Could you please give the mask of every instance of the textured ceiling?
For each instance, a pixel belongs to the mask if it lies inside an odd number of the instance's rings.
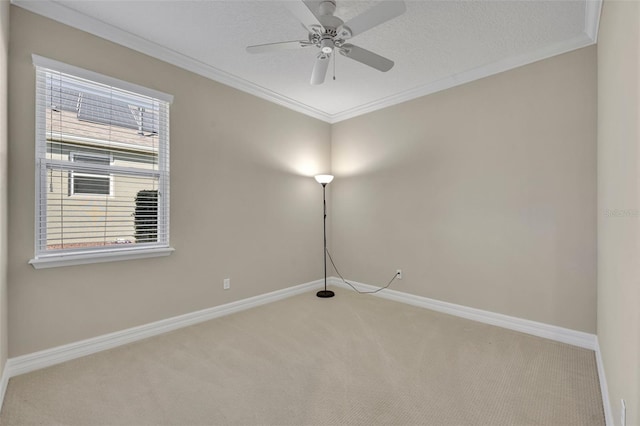
[[[329,122],[337,121],[551,56],[595,43],[601,2],[596,0],[528,0],[406,1],[406,13],[353,38],[349,42],[394,60],[395,68],[383,73],[339,55],[336,60],[334,81],[332,64],[323,85],[311,86],[309,80],[317,51],[315,47],[264,54],[249,54],[244,50],[247,45],[306,39],[307,32],[282,1],[237,1],[118,1],[114,0],[72,1],[14,0],[14,4],[183,67],[190,70]],[[335,15],[346,21],[375,5],[374,1],[338,1]]]

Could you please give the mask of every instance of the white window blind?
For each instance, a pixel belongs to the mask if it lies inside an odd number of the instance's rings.
[[[36,67],[36,225],[35,260],[52,257],[109,254],[169,247],[169,108],[170,96],[43,58],[33,56]]]

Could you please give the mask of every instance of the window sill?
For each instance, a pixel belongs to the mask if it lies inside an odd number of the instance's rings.
[[[128,260],[167,256],[171,254],[174,250],[171,246],[164,248],[136,249],[110,252],[57,255],[31,259],[29,262],[35,269],[40,269],[67,266]]]

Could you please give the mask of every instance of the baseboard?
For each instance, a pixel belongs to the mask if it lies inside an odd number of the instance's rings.
[[[11,358],[7,362],[4,369],[0,391],[4,392],[9,378],[102,351],[188,326],[283,299],[315,289],[324,284],[324,279],[307,283],[218,306],[182,315],[124,330],[37,352]]]
[[[380,297],[460,317],[509,329],[592,350],[596,350],[597,344],[596,335],[560,327],[474,308],[473,308],[437,300],[389,289],[384,289],[374,295]],[[370,285],[349,280],[355,286],[364,291],[371,291],[379,288]],[[348,285],[344,284],[341,279],[331,276],[330,283],[335,286],[350,289]]]
[[[7,363],[5,363],[2,374],[0,378],[0,410],[1,412],[2,408],[10,376],[9,375]]]
[[[222,305],[170,318],[136,327],[9,359],[5,365],[0,380],[0,411],[3,402],[9,379],[15,376],[137,341],[174,330],[269,303],[319,288],[324,284],[324,279],[311,282]],[[595,351],[596,359],[607,426],[614,425],[603,364],[598,341],[595,335],[546,324],[427,298],[389,289],[374,294],[379,297],[509,329],[569,344]],[[327,280],[331,285],[350,289],[350,287],[334,276]],[[378,288],[367,284],[349,281],[363,291],[371,291]]]
[[[603,361],[598,340],[596,335],[533,321],[468,307],[401,292],[390,289],[385,289],[373,295],[380,297],[464,318],[489,324],[513,330],[588,349],[593,350],[595,354],[606,425],[615,426],[608,390]],[[367,284],[349,281],[361,291],[372,291],[378,288]],[[336,277],[330,277],[331,285],[352,290],[349,286]]]
[[[599,379],[605,417],[605,421],[607,426],[615,426],[615,423],[613,417],[612,407],[610,401],[607,382],[605,374],[604,364],[602,358],[599,342],[596,337],[596,348],[595,352],[598,374]]]

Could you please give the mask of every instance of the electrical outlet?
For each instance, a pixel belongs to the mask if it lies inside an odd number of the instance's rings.
[[[402,271],[401,269],[397,269],[397,278],[401,280],[402,280]]]
[[[621,398],[620,422],[620,425],[622,426],[626,426],[626,407],[625,400]]]
[[[223,289],[226,290],[230,289],[230,278],[225,278],[223,281]]]

